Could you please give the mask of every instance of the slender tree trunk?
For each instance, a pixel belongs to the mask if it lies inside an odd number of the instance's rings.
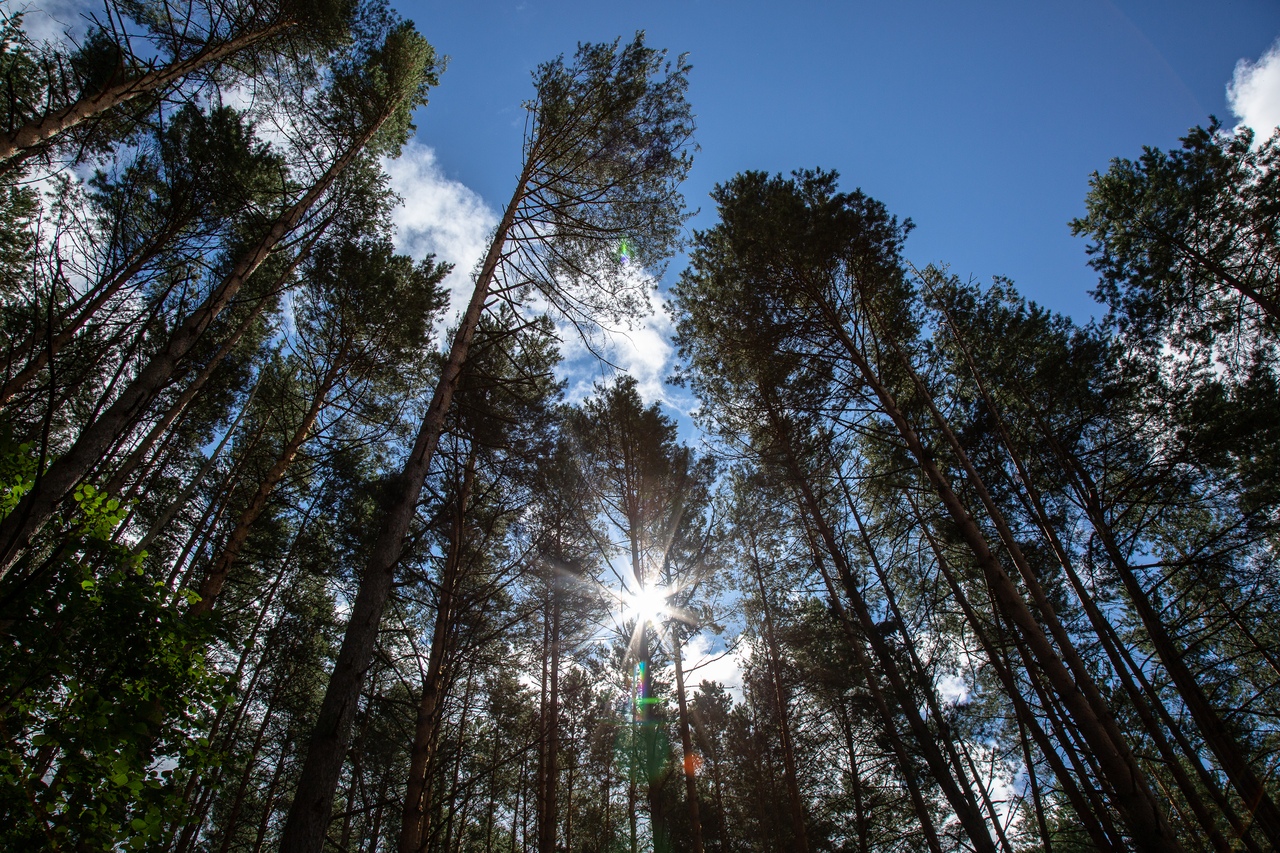
[[[213,356],[167,409],[165,413],[113,475],[104,488],[110,494],[117,495],[121,494],[131,474],[147,457],[151,450],[198,395],[223,360],[251,327],[255,319],[259,316],[269,300],[263,296]],[[296,267],[300,257],[291,264],[287,273],[280,278],[284,282]]]
[[[653,695],[651,636],[650,628],[646,621],[641,630],[641,719],[639,725],[642,737],[642,751],[653,853],[670,853],[670,842],[665,811],[662,806],[661,794],[666,781],[664,773],[666,757],[662,750],[664,738],[661,729],[661,722],[655,713],[657,697]]]
[[[854,808],[854,824],[856,831],[858,853],[868,853],[870,846],[870,822],[867,814],[863,784],[858,765],[853,726],[847,708],[837,699],[833,704],[844,739],[848,762],[848,771]]]
[[[395,486],[395,499],[387,511],[363,574],[340,650],[308,745],[303,771],[282,837],[281,853],[320,853],[323,841],[363,679],[374,650],[382,615],[392,587],[394,573],[460,377],[510,230],[531,173],[527,164],[489,247],[471,297],[411,453]]]
[[[277,763],[263,800],[263,812],[257,828],[257,831],[252,853],[261,853],[274,809],[274,804],[276,793],[283,778],[286,767],[286,762],[282,760]]]
[[[1135,849],[1157,853],[1181,853],[1182,846],[1172,831],[1098,689],[1077,654],[1065,631],[1053,616],[1054,609],[1023,560],[1018,559],[1021,552],[967,456],[904,355],[899,359],[920,387],[922,401],[929,409],[996,525],[1005,544],[1033,594],[1038,608],[1058,640],[1059,649],[1071,665],[1065,664],[985,538],[975,519],[971,516],[887,388],[839,321],[832,324],[853,364],[892,422],[970,547],[1000,607],[1007,612],[1030,647],[1054,690],[1059,694],[1111,784],[1114,803],[1130,827]]]
[[[496,778],[498,763],[498,752],[500,741],[499,733],[495,730],[492,736],[492,747],[489,758],[488,789],[488,805],[486,817],[485,847],[486,853],[492,853],[492,846],[493,832],[496,816],[497,795],[496,784]]]
[[[991,798],[987,785],[983,782],[980,771],[973,759],[970,751],[963,741],[959,741],[959,749],[965,760],[972,778],[972,785],[979,790],[983,804],[985,808],[1001,849],[1005,853],[1014,853],[1007,836],[999,812]]]
[[[680,731],[682,747],[683,767],[690,824],[693,841],[693,853],[704,853],[704,847],[698,790],[696,778],[699,760],[693,748],[685,686],[681,648],[682,640],[673,628],[673,657],[675,672]],[[807,845],[802,827],[797,836]]]
[[[1034,815],[1044,853],[1053,853],[1051,837],[1045,814],[1041,791],[1025,723],[1021,714],[1015,714],[1019,729],[1019,737],[1031,795]]]
[[[185,220],[172,223],[127,261],[121,269],[71,304],[66,310],[78,312],[64,326],[55,333],[52,325],[36,330],[27,341],[10,354],[10,360],[29,356],[30,360],[21,370],[0,387],[0,407],[6,406],[15,394],[35,378],[39,373],[85,325],[93,315],[131,279],[140,272],[181,229],[185,224]]]
[[[864,641],[840,602],[835,583],[822,560],[820,547],[811,529],[805,529],[815,563],[827,589],[830,603],[847,637],[858,669],[865,674],[865,685],[880,716],[884,731],[900,770],[927,845],[931,853],[942,853],[942,846],[928,806],[923,797],[916,771],[907,752],[891,708],[874,673],[863,645]]]
[[[1117,543],[1100,503],[1099,491],[1082,464],[1064,448],[1040,417],[1035,418],[1036,424],[1072,478],[1085,510],[1128,594],[1157,653],[1206,740],[1246,804],[1257,803],[1253,818],[1272,844],[1280,847],[1280,810],[1266,792],[1235,739],[1231,736],[1185,663],[1166,628]],[[1098,609],[1072,565],[1045,512],[1038,493],[1006,427],[1005,422],[987,388],[957,324],[948,312],[948,323],[984,399],[995,420],[1004,447],[1014,463],[1037,516],[1037,522],[1045,534],[1100,636],[1110,630],[1110,625]],[[1194,786],[1181,770],[1179,761],[1166,757],[1190,805],[1218,850],[1227,844],[1209,818]],[[1136,706],[1145,705],[1141,694],[1125,679]],[[1149,725],[1154,737],[1164,740],[1153,720]],[[1116,661],[1117,672],[1126,670],[1123,661]]]
[[[446,659],[450,656],[456,616],[455,597],[461,577],[465,536],[464,523],[474,483],[476,461],[475,448],[470,448],[468,453],[450,533],[449,550],[441,576],[431,646],[418,709],[398,845],[399,853],[420,853],[431,836],[431,785],[440,732],[441,710],[445,688]]]
[[[972,791],[975,786],[981,787],[980,779],[975,775],[971,781],[967,776],[966,765],[972,767],[972,762],[964,762],[957,751],[956,738],[946,716],[939,705],[933,679],[919,657],[916,640],[908,632],[906,619],[899,607],[892,586],[846,481],[841,477],[841,488],[845,495],[848,508],[858,530],[860,540],[877,578],[908,655],[911,667],[920,684],[925,685],[923,692],[926,705],[938,728],[940,737],[962,791],[966,792],[969,805],[975,813],[979,812],[978,804],[973,798]],[[1008,845],[1001,827],[995,824],[997,839],[1006,850]]]
[[[86,120],[148,93],[165,88],[207,65],[219,62],[257,43],[286,31],[297,24],[290,20],[272,24],[217,44],[210,44],[188,59],[177,61],[153,70],[133,79],[116,83],[93,95],[81,99],[68,106],[42,116],[9,133],[0,134],[0,164],[34,148]]]
[[[545,710],[543,759],[541,773],[542,790],[541,799],[542,810],[539,816],[539,853],[556,853],[558,817],[557,795],[558,791],[559,711],[560,626],[561,606],[558,578],[552,570],[547,580],[550,598],[548,633],[548,694]]]
[[[231,807],[226,817],[221,820],[223,828],[223,837],[218,853],[228,853],[244,801],[246,792],[269,726],[276,709],[276,701],[281,689],[277,686],[272,692],[268,705],[258,729],[254,742],[246,759],[245,767],[241,775]]]
[[[568,776],[566,792],[566,800],[565,841],[564,849],[573,851],[573,820],[575,812],[574,807],[574,782],[578,765],[575,761],[568,769]]]
[[[542,849],[542,834],[546,808],[547,782],[546,774],[547,766],[547,730],[551,632],[550,603],[545,594],[542,609],[542,641],[540,651],[541,671],[539,681],[539,697],[537,718],[536,765],[534,787],[537,846],[540,853]]]
[[[469,668],[462,699],[457,738],[458,747],[455,753],[451,777],[449,796],[444,829],[444,850],[458,849],[453,840],[453,827],[459,811],[457,803],[463,747],[466,743],[466,734],[471,704],[475,669],[474,665]]]
[[[799,791],[797,768],[787,707],[786,695],[781,677],[781,659],[766,588],[763,579],[763,570],[758,556],[753,550],[751,564],[757,587],[764,625],[769,676],[773,688],[778,726],[782,747],[792,826],[796,848],[799,853],[808,853],[809,848],[804,804]]]
[[[135,554],[139,554],[146,550],[154,540],[187,504],[197,488],[212,471],[214,466],[250,408],[260,383],[255,382],[234,421],[230,424],[217,445],[195,476],[191,479],[177,498],[173,500],[153,523],[148,531],[131,550]]]
[[[633,719],[630,729],[630,771],[628,775],[627,806],[629,826],[630,853],[638,853],[638,834],[637,830],[638,800],[637,778],[640,774],[640,761],[636,735],[637,727]]]
[[[1056,740],[1072,765],[1073,775],[1061,771],[1060,781],[1074,778],[1077,784],[1072,788],[1063,787],[1068,792],[1077,788],[1088,806],[1073,803],[1078,817],[1089,832],[1095,820],[1104,839],[1102,844],[1095,841],[1101,850],[1128,850],[1129,846],[1114,823],[1103,797],[1114,797],[1100,771],[1096,760],[1068,713],[1060,706],[1060,697],[1042,682],[1035,658],[1023,640],[1006,621],[1001,632],[1011,639],[1022,661],[1025,674],[1055,734]],[[1006,667],[1012,672],[1012,661],[1006,656]],[[1045,756],[1058,755],[1053,747]],[[1091,779],[1099,780],[1103,788],[1092,783]]]
[[[939,570],[975,634],[1013,706],[1019,723],[1029,729],[1060,783],[1069,802],[1098,850],[1107,851],[1114,849],[1102,827],[1095,818],[1095,811],[1075,782],[1075,777],[1065,766],[1054,743],[1040,725],[1014,678],[1012,669],[1001,650],[995,645],[959,583],[914,499],[908,496],[916,517],[938,564]]]
[[[210,612],[243,548],[257,519],[266,506],[270,496],[290,466],[314,427],[330,391],[336,383],[344,366],[339,356],[330,366],[314,394],[310,405],[301,422],[261,481],[257,489],[240,515],[218,558],[206,573],[199,589],[200,598],[191,605],[187,615],[188,619],[199,619]]]
[[[239,702],[222,706],[206,736],[211,743],[220,736],[226,714],[234,707],[235,714],[222,739],[222,750],[231,750],[246,717],[250,703],[267,668],[260,656],[247,686],[240,694]],[[189,782],[183,799],[188,799],[197,783],[203,784],[207,792],[201,804],[192,810],[197,819],[188,823],[183,829],[176,846],[177,852],[184,853],[195,841],[202,827],[214,794],[221,781],[222,768],[220,764],[208,778],[194,776]],[[281,571],[268,590],[234,672],[229,680],[229,684],[240,685],[244,671],[271,606],[288,572]],[[277,682],[268,701],[266,714],[256,742],[232,811],[237,814],[247,778],[261,746],[262,735],[266,728],[266,721],[271,718],[283,684],[289,679],[293,670],[290,666],[284,672],[276,671]],[[265,646],[270,649],[276,643],[282,624],[278,622],[270,630]],[[299,539],[296,535],[282,563],[288,566]],[[305,526],[314,503],[302,519]],[[229,826],[235,821],[230,819],[223,823]]]
[[[813,491],[794,454],[790,436],[779,414],[770,400],[765,413],[780,440],[792,487],[800,500],[801,506],[834,564],[846,597],[853,606],[863,636],[872,649],[900,710],[906,718],[916,743],[942,790],[976,849],[985,853],[997,853],[983,818],[969,792],[957,783],[950,765],[938,747],[934,736],[921,716],[912,694],[903,678],[892,653],[877,628],[866,601],[856,583],[855,574]],[[861,650],[861,641],[852,638],[852,648]],[[868,686],[875,682],[868,665]],[[908,764],[903,766],[904,774],[911,772]]]
[[[1182,654],[1118,545],[1098,499],[1099,492],[1080,465],[1076,472],[1084,487],[1086,511],[1145,628],[1147,635],[1205,741],[1219,761],[1229,780],[1252,814],[1253,820],[1273,847],[1280,848],[1280,810],[1265,788],[1250,762],[1185,663]]]
[[[380,840],[381,826],[387,802],[387,788],[390,781],[385,773],[378,788],[375,811],[371,829],[366,833],[366,837],[369,842],[369,851],[377,850]],[[362,840],[361,849],[365,847]]]

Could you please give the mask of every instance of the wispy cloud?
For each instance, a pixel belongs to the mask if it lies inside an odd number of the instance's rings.
[[[1241,124],[1252,128],[1259,139],[1269,138],[1280,124],[1280,38],[1256,62],[1244,58],[1237,62],[1231,82],[1227,86],[1228,103]]]
[[[744,642],[728,649],[714,636],[701,632],[690,639],[682,653],[687,680],[686,687],[691,694],[703,680],[717,682],[723,685],[736,702],[742,702],[744,664],[749,653],[749,644]]]
[[[662,381],[672,367],[673,349],[670,340],[672,325],[665,308],[665,301],[659,293],[651,291],[649,312],[631,322],[629,327],[606,329],[593,336],[592,348],[609,363],[598,360],[573,328],[566,325],[561,331],[565,361],[562,367],[563,378],[569,380],[568,397],[574,402],[590,395],[597,380],[607,381],[612,371],[609,364],[637,379],[639,393],[645,403],[662,402],[668,405],[675,405]]]
[[[455,267],[445,283],[451,293],[451,307],[456,314],[465,305],[470,293],[474,268],[485,252],[490,235],[498,220],[498,215],[478,194],[463,184],[446,176],[440,167],[433,148],[412,140],[397,159],[383,164],[391,179],[392,189],[405,200],[393,213],[397,250],[419,259],[433,253],[437,260],[452,263]]]

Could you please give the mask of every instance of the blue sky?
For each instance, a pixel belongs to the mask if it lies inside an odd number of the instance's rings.
[[[399,2],[396,6],[451,60],[430,105],[418,114],[419,142],[432,149],[439,174],[470,189],[493,210],[505,201],[518,165],[522,102],[532,94],[528,74],[539,62],[573,51],[577,42],[610,40],[644,28],[651,45],[688,53],[693,66],[690,97],[698,118],[699,153],[685,191],[691,207],[703,208],[694,225],[708,225],[714,214],[707,196],[713,185],[746,168],[776,172],[817,166],[839,170],[845,188],[859,186],[917,224],[906,251],[914,263],[943,262],[964,277],[1010,276],[1025,295],[1083,320],[1100,309],[1086,293],[1094,283],[1081,240],[1070,236],[1067,221],[1082,212],[1088,177],[1115,156],[1136,157],[1143,146],[1172,147],[1187,129],[1216,113],[1228,126],[1235,122],[1225,91],[1238,60],[1257,61],[1280,34],[1280,4],[1270,0],[1206,3],[1093,0],[1047,3],[856,2],[783,4],[706,2],[589,3],[536,1],[449,3]]]

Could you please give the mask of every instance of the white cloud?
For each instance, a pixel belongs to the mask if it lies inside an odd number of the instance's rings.
[[[470,296],[474,270],[487,249],[490,236],[499,216],[474,190],[444,175],[432,148],[412,140],[398,159],[384,163],[393,188],[405,201],[393,214],[397,250],[418,258],[434,252],[437,259],[455,264],[446,284],[451,293],[452,314],[459,315]],[[636,269],[637,285],[650,288],[651,311],[625,328],[605,330],[593,336],[592,347],[614,365],[637,379],[639,392],[646,403],[660,401],[679,410],[687,408],[689,400],[673,400],[663,382],[672,365],[674,350],[670,340],[672,325],[662,297],[653,289],[654,281],[645,271]],[[607,380],[611,369],[596,358],[571,325],[561,320],[558,324],[564,358],[559,374],[569,382],[568,397],[575,402],[591,394],[594,381]],[[545,301],[532,293],[523,309],[534,314],[546,308]]]
[[[939,678],[936,687],[939,697],[944,704],[961,706],[969,703],[971,694],[968,683],[960,674],[948,674]]]
[[[687,680],[686,685],[691,694],[703,680],[717,682],[723,685],[736,702],[742,702],[743,674],[743,663],[749,652],[747,642],[740,642],[732,649],[726,648],[723,642],[705,632],[700,632],[688,641],[683,650],[683,665]]]
[[[687,401],[673,400],[663,380],[672,368],[674,349],[671,343],[672,323],[665,309],[665,300],[658,292],[650,291],[650,312],[630,323],[630,328],[605,329],[592,340],[592,347],[611,364],[637,380],[639,393],[646,405],[657,401],[681,411]],[[569,379],[568,398],[574,402],[593,394],[593,382],[608,381],[612,372],[606,363],[597,360],[571,326],[564,324],[560,329],[564,362],[561,368],[562,378]]]
[[[1270,137],[1280,125],[1280,38],[1255,63],[1243,58],[1237,62],[1232,80],[1227,86],[1228,103],[1241,124],[1248,126],[1254,130],[1256,137],[1263,139]]]
[[[451,309],[460,313],[470,295],[473,270],[487,248],[489,237],[499,217],[477,193],[461,183],[446,177],[438,164],[434,149],[412,140],[398,159],[384,163],[393,190],[405,200],[393,213],[397,250],[420,259],[433,252],[437,260],[453,263],[455,268],[444,283],[451,293]]]

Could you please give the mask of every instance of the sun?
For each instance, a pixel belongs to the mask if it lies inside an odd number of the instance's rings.
[[[671,591],[659,586],[642,586],[636,591],[626,593],[624,597],[624,616],[629,619],[633,618],[642,623],[656,624],[669,613],[668,601]]]

